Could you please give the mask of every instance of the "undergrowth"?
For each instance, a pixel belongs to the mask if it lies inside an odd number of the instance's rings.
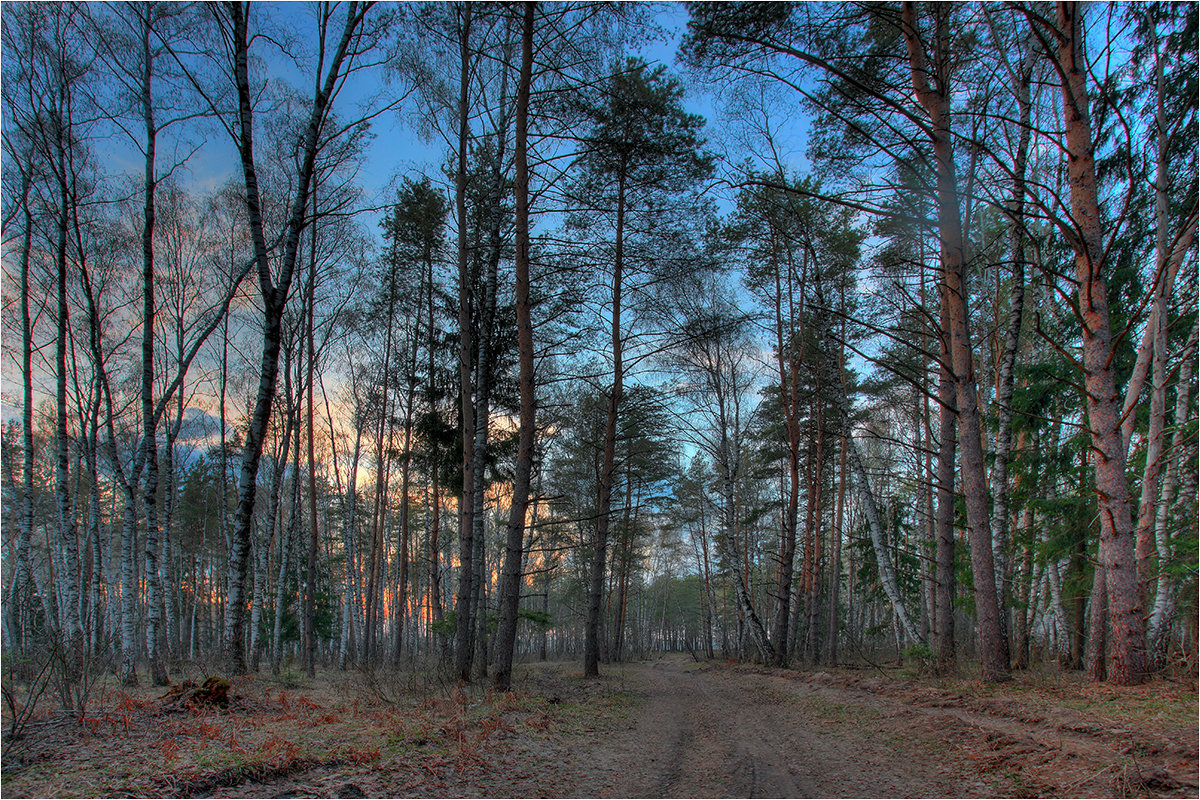
[[[238,699],[230,711],[206,708],[164,711],[160,688],[106,689],[92,711],[80,721],[29,731],[29,758],[5,774],[5,796],[207,795],[219,787],[274,781],[321,766],[351,769],[359,764],[439,781],[445,774],[487,768],[497,747],[518,736],[534,742],[572,735],[581,718],[620,718],[637,699],[619,683],[593,684],[556,669],[536,668],[536,675],[517,676],[521,691],[497,694],[484,686],[458,686],[434,672],[415,676],[382,672],[326,672],[301,682],[288,675],[234,678],[230,697]]]

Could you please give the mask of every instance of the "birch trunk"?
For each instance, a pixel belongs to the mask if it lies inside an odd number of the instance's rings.
[[[1155,64],[1156,140],[1155,218],[1156,222],[1156,268],[1158,286],[1142,344],[1151,348],[1152,376],[1149,428],[1146,438],[1147,451],[1137,516],[1135,552],[1140,596],[1147,598],[1153,577],[1151,561],[1157,550],[1155,530],[1158,515],[1170,501],[1158,503],[1160,478],[1163,472],[1165,427],[1166,421],[1168,300],[1183,254],[1190,250],[1190,240],[1194,237],[1196,218],[1194,209],[1186,223],[1182,242],[1169,241],[1169,171],[1168,154],[1169,124],[1166,118],[1164,56],[1158,52],[1156,43]],[[1130,386],[1124,407],[1123,439],[1128,446],[1135,414],[1130,413],[1131,400],[1137,400]],[[1151,614],[1151,641],[1157,630]],[[1144,362],[1144,354],[1139,351],[1139,363]],[[1192,364],[1186,363],[1184,368],[1190,373]],[[1165,561],[1160,559],[1160,572]],[[1185,363],[1192,358],[1185,355]]]
[[[255,564],[249,635],[250,671],[258,672],[262,656],[261,627],[265,607],[271,556],[276,536],[283,489],[297,413],[293,406],[292,375],[293,346],[289,345],[284,352],[284,393],[285,415],[282,434],[279,439],[278,450],[272,464],[272,476],[267,499],[267,511],[260,527],[256,526],[253,545]],[[271,643],[271,664],[273,673],[278,671],[280,653],[281,613],[285,571],[281,569],[276,587],[274,622]],[[287,542],[281,542],[281,552],[286,554]],[[287,561],[282,554],[280,562]]]
[[[177,658],[180,651],[179,627],[180,609],[176,609],[177,600],[176,587],[178,582],[172,574],[173,550],[171,532],[178,500],[174,449],[182,424],[185,407],[183,386],[176,393],[177,406],[175,419],[167,424],[163,474],[166,484],[162,522],[161,552],[159,577],[162,590],[164,660],[169,662]]]
[[[77,526],[70,485],[70,439],[67,421],[67,363],[66,350],[68,341],[69,309],[67,298],[67,231],[72,207],[67,175],[67,141],[62,141],[58,153],[59,202],[55,251],[57,312],[56,316],[55,369],[56,452],[55,481],[58,543],[63,559],[63,567],[53,584],[60,598],[58,626],[65,649],[68,683],[73,683],[77,679],[83,640],[82,622],[79,615],[80,569]],[[60,81],[60,108],[69,108],[66,84]],[[58,119],[70,133],[71,122],[68,111],[67,119]],[[70,696],[63,698],[70,711],[74,707]]]
[[[1173,433],[1170,451],[1167,456],[1160,498],[1155,510],[1154,535],[1158,564],[1155,598],[1149,624],[1150,668],[1160,670],[1165,666],[1170,638],[1169,633],[1177,590],[1174,579],[1169,570],[1173,557],[1169,521],[1174,507],[1178,474],[1186,462],[1186,437],[1192,379],[1194,374],[1199,327],[1194,326],[1187,345],[1184,349],[1176,390]],[[1181,497],[1190,504],[1192,500],[1185,491]]]
[[[227,672],[240,675],[246,671],[244,644],[245,608],[244,600],[249,547],[257,488],[257,473],[276,388],[282,317],[292,282],[316,158],[321,146],[320,134],[348,60],[352,59],[351,46],[370,7],[353,1],[347,7],[344,25],[337,45],[329,54],[327,72],[319,77],[299,152],[300,162],[277,274],[272,276],[264,225],[253,144],[254,113],[249,68],[249,22],[250,4],[231,4],[226,7],[230,24],[233,70],[238,100],[238,118],[234,127],[246,191],[248,218],[263,305],[263,346],[258,390],[245,441],[238,485],[238,499],[227,570],[227,592],[221,648]],[[322,12],[322,34],[332,12],[328,6]]]
[[[296,537],[298,526],[297,522],[300,509],[300,465],[299,430],[297,424],[295,434],[297,440],[294,466],[290,489],[291,495],[290,511],[286,528],[280,533],[280,551],[277,580],[275,585],[274,624],[272,636],[272,674],[279,674],[283,653],[282,632],[287,603],[287,588],[289,572],[292,568],[291,561],[291,548]],[[281,469],[286,469],[286,457],[282,462]]]
[[[133,487],[126,483],[122,488],[125,499],[122,517],[119,590],[120,598],[120,628],[121,660],[117,675],[123,686],[138,686],[137,667],[138,648],[136,637],[138,583],[134,551],[136,547],[137,533],[136,504]]]
[[[912,642],[923,642],[919,631],[913,623],[904,605],[891,557],[885,545],[882,519],[869,483],[868,477],[853,438],[847,400],[844,392],[835,393],[835,403],[844,435],[847,457],[854,486],[866,517],[882,586],[901,629]],[[824,357],[831,359],[833,331],[826,321],[821,334]]]
[[[306,331],[306,415],[309,536],[308,540],[303,617],[303,663],[309,678],[315,678],[317,565],[319,548],[314,423],[314,371],[316,356],[314,345],[314,313],[317,263],[316,255],[317,241],[317,226],[315,222],[311,226],[308,278],[306,289],[307,300]],[[312,194],[312,209],[314,221],[317,215],[317,194],[315,185]]]
[[[29,199],[32,182],[28,172],[23,170],[21,181],[21,201],[23,225],[20,258],[21,359],[22,397],[22,485],[16,573],[14,579],[14,589],[23,607],[27,606],[32,596],[33,572],[30,554],[34,521],[34,483],[35,457],[33,437],[33,376],[32,372],[33,330],[30,306],[30,269],[33,228],[33,219]],[[8,610],[15,615],[20,614],[14,603]]]
[[[746,572],[748,564],[747,555],[739,546],[737,539],[738,531],[736,508],[736,480],[740,470],[740,437],[735,437],[732,442],[728,434],[730,422],[727,412],[725,395],[718,392],[720,437],[716,461],[721,488],[722,502],[722,513],[720,539],[733,576],[735,593],[741,616],[761,660],[765,663],[774,662],[775,655],[764,626],[755,609],[749,589]],[[740,426],[734,411],[733,427],[736,431]]]

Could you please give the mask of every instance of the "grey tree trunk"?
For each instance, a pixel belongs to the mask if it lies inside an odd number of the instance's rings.
[[[457,623],[455,643],[455,666],[460,681],[469,682],[474,654],[474,527],[472,517],[474,506],[474,436],[469,435],[469,427],[475,418],[473,406],[471,312],[472,303],[468,265],[468,246],[469,228],[466,205],[466,163],[470,135],[469,118],[469,93],[471,74],[471,37],[472,7],[465,3],[457,12],[461,14],[460,37],[460,82],[457,159],[455,189],[456,212],[458,221],[458,275],[459,379],[463,480],[459,512],[459,571],[456,604]]]
[[[607,543],[610,524],[611,501],[615,471],[615,450],[619,412],[623,389],[624,371],[622,355],[623,335],[621,324],[626,175],[622,168],[618,177],[618,185],[615,254],[612,279],[611,352],[613,360],[613,384],[608,397],[595,528],[589,575],[587,614],[585,622],[584,661],[584,677],[597,677],[600,657],[602,602],[604,578],[607,561]]]
[[[795,629],[789,625],[790,600],[793,577],[798,523],[800,436],[798,421],[799,409],[798,363],[799,359],[794,342],[801,334],[795,330],[796,310],[790,268],[786,285],[788,311],[786,323],[783,314],[784,283],[781,279],[781,267],[776,249],[775,234],[772,230],[772,269],[776,291],[774,310],[776,362],[780,383],[780,396],[787,432],[788,487],[781,534],[781,544],[775,593],[777,605],[772,634],[777,666],[786,667],[791,650],[789,632]],[[805,279],[801,276],[801,319],[803,319],[803,284]]]
[[[826,649],[830,665],[837,666],[838,661],[839,595],[841,581],[842,545],[847,472],[847,442],[850,432],[843,425],[838,425],[839,456],[838,486],[833,529],[831,533],[832,542],[829,583],[829,612]],[[847,391],[845,348],[846,333],[845,316],[843,315],[838,358],[839,391],[844,397]],[[845,309],[844,283],[841,292],[841,307]]]
[[[919,631],[912,621],[903,602],[892,560],[884,541],[883,521],[870,486],[868,477],[853,438],[847,399],[844,392],[834,392],[835,402],[841,426],[845,433],[845,447],[853,483],[866,518],[882,586],[892,608],[894,615],[905,635],[913,642],[924,642]],[[822,358],[832,361],[833,343],[832,328],[825,319],[820,334],[822,345]]]
[[[1151,348],[1152,380],[1149,428],[1146,438],[1147,451],[1143,473],[1135,536],[1139,592],[1147,598],[1152,580],[1151,560],[1161,547],[1155,534],[1157,519],[1170,503],[1164,480],[1163,502],[1159,502],[1159,485],[1163,470],[1166,415],[1168,301],[1182,257],[1195,235],[1197,212],[1194,206],[1185,223],[1179,241],[1171,242],[1169,208],[1169,161],[1168,150],[1170,126],[1165,106],[1166,92],[1163,57],[1156,44],[1154,72],[1155,80],[1156,177],[1155,181],[1156,263],[1157,290],[1141,346]],[[1124,413],[1128,413],[1123,422],[1123,439],[1128,446],[1135,414],[1129,413],[1131,402],[1136,400],[1132,385],[1127,391]],[[1152,612],[1150,637],[1152,649],[1156,630]],[[1190,356],[1185,354],[1185,371],[1191,372]],[[1145,362],[1144,353],[1139,352],[1139,365]],[[1185,395],[1190,388],[1179,384]],[[1165,561],[1160,559],[1160,574]]]
[[[175,419],[168,422],[164,452],[164,467],[162,473],[166,486],[162,523],[160,570],[160,584],[162,590],[164,661],[171,662],[178,657],[180,640],[179,635],[181,609],[176,608],[177,601],[176,588],[178,581],[172,573],[173,564],[172,529],[178,500],[174,448],[182,425],[185,403],[184,394],[182,390],[176,392],[177,407]]]
[[[170,684],[162,652],[162,612],[159,529],[157,498],[159,490],[158,446],[154,394],[155,350],[154,346],[156,309],[154,232],[156,218],[155,195],[157,184],[155,155],[157,130],[152,97],[153,58],[150,47],[151,27],[150,18],[148,14],[140,16],[139,42],[141,49],[141,110],[145,136],[145,151],[141,242],[142,248],[142,317],[141,378],[142,446],[144,450],[145,475],[142,503],[144,523],[144,576],[146,584],[147,623],[146,630],[147,652],[152,684],[158,686]]]
[[[306,568],[302,636],[304,666],[309,677],[315,677],[316,643],[316,619],[317,563],[319,548],[319,530],[317,510],[316,466],[313,417],[314,413],[314,369],[317,356],[314,346],[314,315],[317,261],[316,257],[317,239],[317,226],[314,221],[311,228],[308,279],[306,288],[307,306],[306,323],[306,416],[309,534]],[[315,186],[312,193],[312,205],[314,220],[317,215],[317,194]]]
[[[1158,556],[1158,574],[1153,608],[1150,616],[1148,639],[1150,668],[1158,671],[1165,665],[1170,638],[1170,628],[1178,592],[1176,583],[1167,568],[1172,563],[1173,555],[1169,525],[1170,517],[1175,506],[1178,475],[1186,461],[1186,430],[1189,412],[1191,386],[1195,365],[1199,327],[1194,326],[1187,345],[1184,349],[1176,389],[1176,399],[1174,415],[1174,429],[1170,450],[1167,456],[1160,498],[1156,507],[1154,523],[1155,548]],[[1190,505],[1193,499],[1185,492],[1180,497]]]
[[[997,431],[991,479],[992,498],[991,527],[993,558],[995,569],[997,599],[1003,625],[1009,592],[1010,568],[1008,561],[1009,535],[1009,495],[1008,464],[1012,446],[1014,372],[1023,318],[1025,283],[1025,221],[1026,170],[1032,129],[1030,125],[1031,109],[1030,87],[1037,52],[1030,37],[1015,78],[1014,91],[1018,105],[1018,144],[1014,159],[1012,196],[1009,202],[1011,280],[1009,313],[1000,361],[995,403],[997,410]]]
[[[735,593],[743,621],[762,662],[769,663],[775,659],[773,648],[762,622],[756,611],[747,581],[747,555],[737,542],[737,479],[741,471],[741,434],[740,411],[737,397],[728,397],[718,388],[718,410],[717,423],[720,429],[719,440],[715,459],[721,488],[722,512],[719,539],[733,575]],[[728,435],[732,429],[734,436]],[[714,384],[720,384],[719,378]]]
[[[530,490],[535,443],[536,404],[530,270],[529,177],[527,153],[528,117],[531,90],[536,3],[526,2],[524,8],[521,41],[522,52],[515,121],[515,173],[514,190],[516,205],[516,313],[519,359],[519,386],[520,398],[518,450],[504,556],[498,589],[499,601],[499,625],[496,633],[494,687],[499,691],[508,691],[511,686],[512,665],[516,639],[522,570],[523,542]]]
[[[29,199],[32,183],[29,173],[23,170],[21,179],[22,237],[20,260],[20,299],[22,334],[21,355],[22,395],[22,484],[17,561],[13,591],[21,604],[27,604],[32,594],[33,573],[30,555],[34,520],[34,480],[35,458],[33,435],[33,381],[32,364],[33,340],[30,304],[30,268],[33,228],[33,219]],[[7,609],[14,615],[19,614],[18,606],[14,603]],[[32,148],[29,156],[32,162]]]
[[[137,531],[136,507],[132,486],[127,484],[123,489],[125,500],[123,511],[120,559],[120,629],[121,659],[117,675],[122,685],[129,686],[138,685],[136,666],[139,649],[136,640],[138,582],[134,552],[136,547]]]
[[[348,477],[346,520],[343,532],[343,543],[346,553],[346,573],[343,589],[342,616],[342,628],[339,643],[339,668],[345,670],[348,666],[352,650],[352,635],[356,611],[357,541],[356,516],[357,498],[357,473],[361,450],[361,443],[363,426],[360,422],[361,412],[356,409],[355,430],[355,442]]]
[[[387,277],[388,308],[385,321],[386,329],[384,354],[381,372],[382,376],[381,408],[376,443],[376,467],[374,508],[371,518],[371,539],[367,562],[367,586],[364,599],[365,617],[360,639],[360,662],[366,665],[373,656],[380,595],[380,574],[384,552],[383,544],[386,524],[389,518],[388,495],[390,477],[391,447],[385,447],[385,440],[390,441],[393,431],[391,408],[391,362],[393,351],[394,313],[399,289],[394,264]]]
[[[417,383],[415,379],[419,349],[419,338],[414,330],[409,338],[408,365],[409,376],[415,376],[409,383],[405,396],[403,445],[402,450],[401,485],[400,533],[397,549],[397,560],[398,578],[393,607],[395,611],[395,622],[393,632],[393,665],[398,668],[401,664],[403,651],[405,627],[407,623],[411,541],[410,501],[411,497],[412,452],[414,444],[414,420]],[[425,260],[428,270],[432,271],[433,253],[427,251]]]
[[[944,673],[951,673],[957,659],[954,631],[953,603],[956,592],[955,559],[955,467],[957,443],[957,408],[955,382],[950,366],[949,342],[945,332],[948,328],[948,310],[943,307],[939,344],[938,395],[939,443],[936,482],[936,514],[934,522],[936,543],[935,612],[934,616],[933,651],[937,669]]]
[[[83,643],[82,621],[79,615],[80,582],[81,578],[77,527],[70,485],[70,441],[67,423],[67,350],[70,314],[67,299],[67,232],[71,214],[75,211],[68,173],[71,121],[68,113],[67,118],[57,120],[63,127],[65,139],[59,143],[57,154],[59,201],[55,250],[57,312],[56,316],[55,371],[56,450],[55,487],[58,538],[64,567],[57,575],[55,590],[60,600],[58,626],[66,652],[68,684],[72,684],[78,676]],[[70,108],[66,97],[70,90],[61,79],[59,85],[59,108]],[[69,695],[62,697],[68,710],[73,710],[73,699]]]
[[[856,446],[852,437],[847,436],[847,452],[850,469],[859,498],[865,514],[883,588],[903,632],[913,642],[922,642],[919,630],[914,625],[903,603],[890,554],[884,542],[883,523],[869,485],[869,481]]]
[[[275,465],[275,478],[265,528],[265,535],[259,538],[265,543],[275,540],[282,503],[282,491],[283,477],[286,473],[293,437],[295,437],[294,467],[289,490],[291,496],[290,511],[287,525],[279,534],[280,543],[278,568],[274,597],[274,620],[271,645],[271,666],[273,675],[279,672],[282,660],[282,641],[283,621],[287,598],[287,580],[291,566],[291,551],[296,529],[296,515],[298,511],[300,451],[299,453],[298,405],[299,389],[294,396],[292,390],[290,358],[285,358],[285,394],[288,398],[297,397],[296,401],[289,399],[286,404],[288,417],[285,422],[281,456]],[[266,569],[263,573],[264,588],[266,580]],[[269,543],[263,548],[269,553]],[[269,564],[269,555],[263,562]]]

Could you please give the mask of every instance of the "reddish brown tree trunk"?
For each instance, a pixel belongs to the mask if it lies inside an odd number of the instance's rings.
[[[1142,603],[1137,581],[1130,493],[1125,474],[1125,445],[1121,429],[1122,402],[1116,387],[1115,363],[1104,273],[1104,247],[1098,204],[1098,193],[1083,47],[1082,9],[1076,2],[1058,3],[1059,61],[1068,162],[1078,293],[1079,313],[1082,324],[1082,353],[1093,466],[1099,500],[1100,533],[1099,568],[1103,570],[1110,650],[1108,680],[1121,686],[1144,682],[1146,673]]]
[[[942,302],[948,310],[951,364],[955,377],[963,494],[966,500],[969,540],[979,630],[981,671],[985,680],[1005,680],[1008,676],[1008,647],[1001,623],[992,550],[988,484],[984,466],[982,432],[969,324],[968,294],[965,282],[962,222],[957,189],[950,113],[951,103],[949,37],[949,15],[953,9],[942,5],[933,10],[935,26],[932,61],[927,57],[913,2],[903,3],[902,28],[909,52],[914,90],[929,119],[929,129],[936,164],[938,220],[943,279],[939,287]]]

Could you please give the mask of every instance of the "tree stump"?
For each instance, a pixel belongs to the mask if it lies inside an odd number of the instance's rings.
[[[227,709],[230,701],[229,692],[231,685],[228,681],[218,676],[209,676],[200,687],[190,680],[173,687],[160,698],[163,710],[168,711],[202,708],[212,708]]]

